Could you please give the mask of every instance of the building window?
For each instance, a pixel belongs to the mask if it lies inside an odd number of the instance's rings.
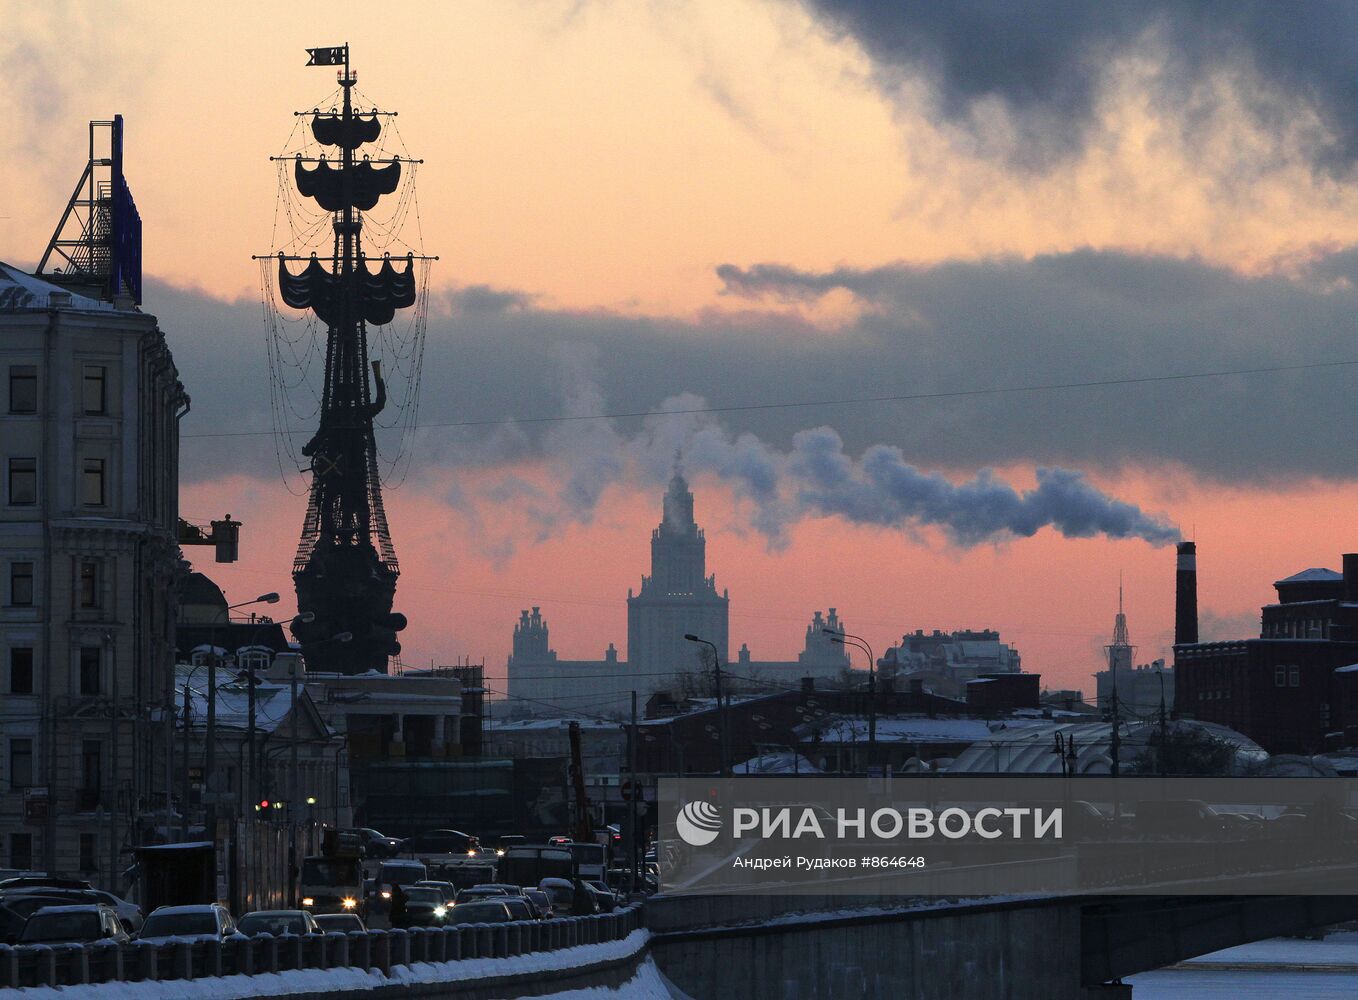
[[[101,672],[102,660],[100,646],[81,646],[79,654],[79,676],[80,694],[86,696],[99,694],[101,687]]]
[[[37,409],[37,369],[35,365],[10,365],[9,370],[9,413],[14,414],[34,414]]]
[[[1275,669],[1275,686],[1280,687],[1286,687],[1286,677],[1287,671],[1285,666],[1277,666]]]
[[[105,463],[103,459],[97,458],[87,458],[83,460],[81,494],[83,506],[102,506],[106,504],[105,483]]]
[[[9,866],[13,869],[24,871],[31,870],[33,861],[32,838],[32,833],[11,833],[9,837]]]
[[[33,605],[34,591],[34,563],[25,561],[10,563],[10,605],[17,607],[28,607]]]
[[[30,647],[11,647],[9,653],[9,691],[13,694],[33,694],[33,664],[34,650]]]
[[[85,365],[83,379],[83,410],[86,415],[101,415],[107,413],[106,386],[106,370],[105,366]]]
[[[97,856],[97,835],[93,833],[81,833],[79,841],[79,868],[81,872],[88,873],[98,871]]]
[[[37,504],[37,459],[29,457],[11,457],[8,461],[8,503],[13,506],[27,506]]]
[[[84,740],[82,747],[82,788],[87,792],[96,792],[101,788],[102,780],[102,743],[98,740]]]
[[[1300,686],[1300,670],[1298,665],[1289,666],[1289,686],[1295,688]]]
[[[12,790],[23,790],[33,785],[33,740],[28,738],[9,740],[10,756],[10,786]]]
[[[83,609],[97,609],[102,606],[101,569],[100,561],[96,559],[82,559],[79,566],[78,595],[79,607]]]

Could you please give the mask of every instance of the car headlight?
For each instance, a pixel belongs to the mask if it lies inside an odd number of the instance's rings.
[[[301,905],[304,907],[309,907],[314,905],[315,901],[313,897],[306,897],[301,900]]]
[[[342,907],[345,909],[354,909],[357,905],[357,900],[353,897],[344,897],[341,902]]]
[[[506,853],[503,848],[497,848],[496,853],[497,857],[503,857]]]
[[[384,889],[380,894],[382,898],[387,900],[391,899],[392,893]]]
[[[442,918],[446,915],[446,906],[436,906],[433,910],[435,917]]]
[[[476,857],[478,852],[474,849],[469,849],[467,852],[467,856],[472,857]]]

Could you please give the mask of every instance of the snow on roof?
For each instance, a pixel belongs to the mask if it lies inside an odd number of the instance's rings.
[[[738,774],[754,774],[758,775],[781,774],[811,774],[820,773],[820,769],[805,757],[788,752],[761,755],[733,766],[732,771]]]
[[[219,666],[217,675],[216,724],[223,727],[246,729],[249,721],[249,691],[245,681],[233,681],[234,670]],[[262,680],[255,686],[256,726],[263,733],[276,731],[286,720],[291,710],[291,685]],[[205,725],[207,717],[207,667],[176,664],[176,706],[183,706],[185,684],[189,687],[190,714],[195,725]]]
[[[46,309],[54,307],[51,296],[55,292],[62,303],[58,308],[110,312],[115,311],[113,304],[71,292],[58,285],[38,278],[6,263],[0,261],[0,312],[13,312],[30,309]]]
[[[1073,722],[1044,721],[1026,726],[1009,725],[994,731],[959,754],[947,769],[949,773],[1062,773],[1061,757],[1054,752],[1054,734],[1059,733],[1074,743],[1077,757],[1077,773],[1107,774],[1110,770],[1111,723],[1103,721]],[[1171,728],[1202,731],[1232,744],[1238,759],[1261,761],[1267,759],[1268,754],[1248,737],[1220,724],[1201,721],[1176,720],[1170,723]],[[1158,732],[1158,722],[1123,723],[1119,758],[1125,766],[1143,752]]]
[[[1358,663],[1340,667],[1335,669],[1334,673],[1358,673]]]
[[[1045,720],[1009,719],[998,723],[976,718],[878,718],[876,725],[877,740],[887,742],[920,742],[963,743],[970,744],[987,739],[999,730],[1010,727],[1022,729],[1045,724]],[[868,726],[864,718],[845,718],[838,724],[831,723],[820,734],[821,741],[827,743],[846,743],[861,742],[867,740]]]
[[[1275,586],[1285,584],[1312,582],[1331,582],[1342,581],[1342,574],[1326,568],[1313,567],[1304,570],[1291,576],[1275,582]]]

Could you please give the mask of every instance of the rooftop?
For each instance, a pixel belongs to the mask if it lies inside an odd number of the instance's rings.
[[[41,279],[4,262],[0,262],[0,313],[9,313],[30,310],[44,310],[55,307],[65,309],[88,311],[115,312],[115,307],[110,303],[73,293],[58,285]]]
[[[1275,586],[1287,584],[1323,582],[1335,582],[1342,581],[1342,574],[1326,568],[1313,567],[1304,570],[1286,578],[1275,582]]]

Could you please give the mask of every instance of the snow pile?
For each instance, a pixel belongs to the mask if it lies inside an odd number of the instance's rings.
[[[285,972],[157,982],[122,982],[59,987],[34,987],[9,991],[18,1000],[209,1000],[237,1000],[241,998],[372,990],[383,986],[457,982],[576,969],[599,963],[625,959],[643,951],[649,939],[649,932],[640,928],[621,940],[503,958],[472,959],[441,963],[416,963],[410,966],[394,966],[389,977],[374,969],[289,970]],[[567,995],[594,996],[590,991],[577,991]],[[605,989],[597,996],[622,995]],[[628,992],[624,995],[643,997],[653,994]],[[667,993],[653,995],[668,997]]]

